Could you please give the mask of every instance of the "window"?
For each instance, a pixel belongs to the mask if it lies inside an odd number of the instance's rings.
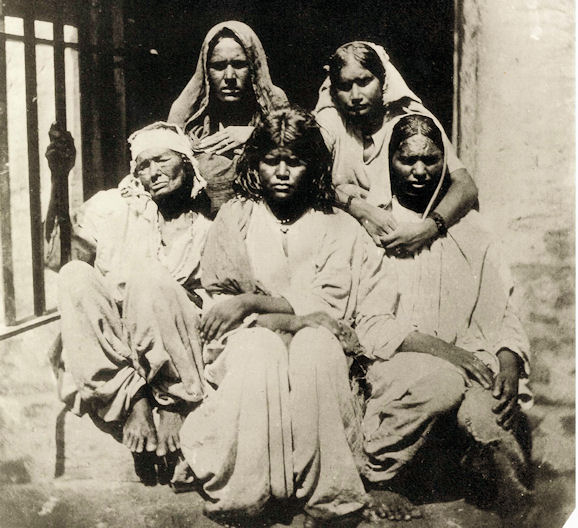
[[[58,119],[73,135],[77,151],[76,165],[69,175],[68,190],[70,209],[74,210],[83,200],[82,178],[78,31],[75,25],[63,21],[57,12],[36,14],[25,8],[13,13],[8,9],[0,19],[0,29],[2,46],[0,64],[0,107],[5,106],[4,122],[0,124],[0,165],[0,297],[5,300],[0,307],[0,335],[6,333],[7,329],[40,318],[54,316],[56,304],[56,274],[44,268],[42,222],[47,210],[50,192],[51,176],[44,153],[48,144],[48,132],[52,123]],[[1,170],[3,163],[7,170]]]

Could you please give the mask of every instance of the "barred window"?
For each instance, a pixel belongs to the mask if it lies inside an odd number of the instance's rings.
[[[82,176],[78,33],[77,27],[68,20],[64,21],[56,9],[51,13],[37,13],[25,5],[11,12],[9,4],[0,15],[0,36],[2,40],[0,59],[0,159],[0,253],[1,270],[0,297],[5,300],[0,307],[0,335],[15,327],[40,318],[55,317],[56,297],[56,274],[43,267],[44,238],[42,231],[42,220],[45,216],[50,196],[51,176],[44,154],[49,142],[48,132],[52,123],[57,120],[72,133],[78,153],[75,166],[69,177],[68,193],[71,211],[83,201]]]

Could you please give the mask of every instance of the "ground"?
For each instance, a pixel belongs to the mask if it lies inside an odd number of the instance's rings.
[[[0,371],[4,374],[0,383],[0,525],[4,528],[85,528],[162,528],[209,527],[217,525],[202,515],[202,501],[196,493],[174,494],[168,486],[145,487],[136,481],[129,451],[96,429],[87,417],[81,418],[62,412],[62,406],[56,398],[54,381],[45,353],[58,328],[53,324],[4,342],[0,351]],[[540,333],[531,333],[534,347],[542,352],[536,363],[537,404],[529,413],[534,430],[533,460],[537,473],[536,493],[537,503],[524,523],[517,522],[516,526],[534,528],[562,526],[574,506],[574,445],[573,362],[562,354],[559,343],[565,340],[551,320],[541,320]],[[402,524],[410,528],[497,528],[503,525],[494,514],[477,510],[462,500],[425,505],[423,519]],[[566,279],[559,272],[547,275],[554,285]],[[290,526],[302,526],[302,516],[296,516]]]

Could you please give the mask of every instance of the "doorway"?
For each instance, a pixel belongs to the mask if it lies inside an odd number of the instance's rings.
[[[451,132],[453,89],[453,42],[454,10],[453,3],[446,0],[357,0],[348,2],[333,0],[178,0],[153,3],[145,0],[125,0],[125,73],[127,100],[127,127],[129,132],[156,120],[166,118],[172,101],[177,97],[194,72],[202,40],[209,29],[218,22],[233,19],[243,21],[253,28],[260,38],[267,54],[273,82],[284,89],[291,101],[307,109],[314,108],[318,89],[324,77],[323,66],[332,52],[341,44],[356,39],[372,40],[385,46],[392,60],[410,87],[437,116],[447,130]]]

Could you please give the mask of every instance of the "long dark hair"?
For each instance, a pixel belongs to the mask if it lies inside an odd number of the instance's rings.
[[[328,213],[332,213],[332,207],[335,202],[335,192],[332,184],[331,173],[332,158],[325,144],[318,125],[312,115],[296,107],[286,107],[264,116],[247,143],[238,165],[238,175],[234,183],[234,188],[238,196],[257,201],[262,199],[263,194],[258,173],[259,163],[268,152],[276,148],[287,148],[307,164],[307,185],[304,191],[304,197],[310,207]]]
[[[442,135],[440,130],[431,117],[420,114],[408,114],[400,119],[393,129],[389,145],[389,159],[390,165],[393,156],[395,152],[404,141],[413,136],[418,135],[422,135],[432,140],[439,149],[444,153],[444,145]]]
[[[386,78],[386,73],[385,68],[378,54],[369,44],[363,42],[355,41],[340,46],[330,58],[328,63],[330,80],[333,88],[338,83],[341,70],[352,57],[364,68],[369,71],[384,85]]]
[[[389,153],[390,183],[393,195],[398,195],[399,185],[399,181],[392,168],[392,160],[395,153],[405,140],[416,135],[421,135],[430,139],[440,150],[443,156],[445,156],[445,149],[441,130],[436,124],[433,119],[428,116],[417,114],[410,114],[401,118],[394,127],[389,144]],[[446,193],[450,183],[449,178],[445,178],[433,206],[437,205]],[[432,198],[431,195],[423,198],[424,204],[420,203],[419,206],[425,209]]]

